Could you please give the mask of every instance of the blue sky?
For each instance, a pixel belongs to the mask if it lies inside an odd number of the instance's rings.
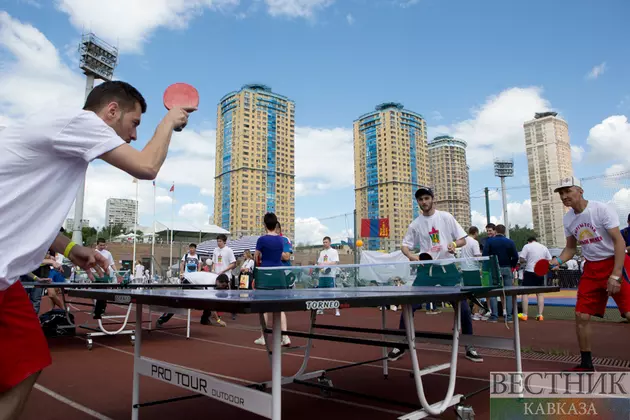
[[[627,1],[507,1],[368,0],[177,0],[167,1],[3,0],[0,20],[0,82],[0,126],[40,108],[45,110],[53,100],[58,105],[78,106],[82,101],[84,79],[79,71],[77,47],[82,30],[90,30],[121,48],[116,77],[136,85],[150,103],[135,147],[143,148],[164,112],[160,99],[165,87],[176,81],[190,82],[200,90],[201,104],[185,132],[174,137],[172,150],[158,179],[158,221],[170,222],[171,207],[167,191],[173,181],[176,185],[175,219],[196,224],[206,223],[212,209],[216,104],[221,97],[247,83],[263,83],[296,102],[297,240],[320,239],[322,233],[337,235],[346,228],[346,218],[319,220],[354,210],[352,166],[352,121],[381,102],[396,101],[426,117],[430,136],[449,133],[468,141],[472,197],[481,197],[483,187],[499,187],[491,166],[493,157],[514,157],[516,174],[507,186],[518,187],[528,184],[522,125],[536,111],[553,109],[569,122],[575,175],[585,177],[624,170],[630,166],[630,127],[625,117],[630,111],[630,65],[627,22],[630,6]],[[106,196],[135,196],[130,178],[97,162],[88,173],[86,216],[97,223],[103,219]],[[527,187],[509,190],[510,222],[531,223]],[[152,224],[152,189],[149,181],[140,185],[140,216],[142,225]],[[607,190],[597,188],[595,199],[611,200],[620,187]],[[483,198],[472,198],[473,211],[484,213]],[[492,200],[492,216],[500,216],[500,200]],[[623,202],[630,207],[630,188]],[[486,222],[474,215],[474,223]]]

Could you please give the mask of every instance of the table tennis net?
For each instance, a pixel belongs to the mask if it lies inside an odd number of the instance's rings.
[[[497,257],[476,257],[442,260],[420,261],[416,262],[404,261],[364,264],[343,264],[328,266],[317,265],[301,266],[263,267],[255,269],[253,277],[255,288],[278,287],[312,288],[339,287],[396,286],[493,286],[502,285]]]

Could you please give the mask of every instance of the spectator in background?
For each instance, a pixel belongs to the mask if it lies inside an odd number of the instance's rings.
[[[217,248],[215,248],[213,252],[211,272],[218,274],[216,275],[226,274],[231,281],[232,278],[232,271],[236,266],[236,259],[233,250],[226,245],[227,241],[227,237],[224,233],[217,236]]]
[[[505,237],[506,229],[505,225],[499,224],[495,228],[496,235],[487,239],[483,252],[483,256],[496,256],[498,260],[500,273],[504,287],[513,286],[514,280],[513,270],[516,266],[519,260],[519,256],[514,242],[510,239]],[[487,322],[498,322],[498,305],[496,297],[490,298],[491,315]],[[513,322],[512,303],[512,299],[507,299],[503,304],[503,311],[508,323]],[[487,227],[488,236],[490,234]]]
[[[545,286],[545,281],[544,276],[538,276],[534,271],[535,264],[541,259],[551,260],[551,255],[547,247],[537,242],[536,237],[530,237],[527,244],[523,248],[520,258],[521,263],[526,264],[523,279],[523,286]],[[543,321],[544,299],[544,294],[537,294],[538,314],[536,318],[539,321]],[[520,320],[527,321],[528,317],[528,295],[523,295],[522,299],[523,313],[518,315]]]

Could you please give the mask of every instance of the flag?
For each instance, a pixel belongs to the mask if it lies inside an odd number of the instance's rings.
[[[170,192],[174,192],[174,182],[172,186],[169,191]]]
[[[368,238],[385,237],[389,237],[389,218],[381,218],[379,219],[361,219],[361,237]]]
[[[152,182],[152,183],[155,188],[156,184],[156,183],[154,179]]]

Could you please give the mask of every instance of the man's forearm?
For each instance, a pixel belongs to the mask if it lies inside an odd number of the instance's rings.
[[[573,258],[576,253],[576,249],[575,248],[571,248],[565,247],[559,257],[556,257],[564,263]]]
[[[413,254],[407,246],[402,246],[401,248],[401,252],[409,259],[411,259],[413,256]]]
[[[157,127],[153,136],[141,152],[143,162],[146,167],[150,168],[151,173],[157,175],[165,160],[167,155],[174,128],[171,123],[163,119]]]
[[[624,265],[624,261],[626,256],[626,252],[625,241],[622,239],[617,239],[617,240],[613,237],[614,248],[615,252],[615,262],[614,266],[613,275],[621,277]]]
[[[62,233],[59,233],[53,242],[53,243],[50,248],[57,253],[59,253],[64,254],[67,246],[71,241],[71,239],[70,239]]]

